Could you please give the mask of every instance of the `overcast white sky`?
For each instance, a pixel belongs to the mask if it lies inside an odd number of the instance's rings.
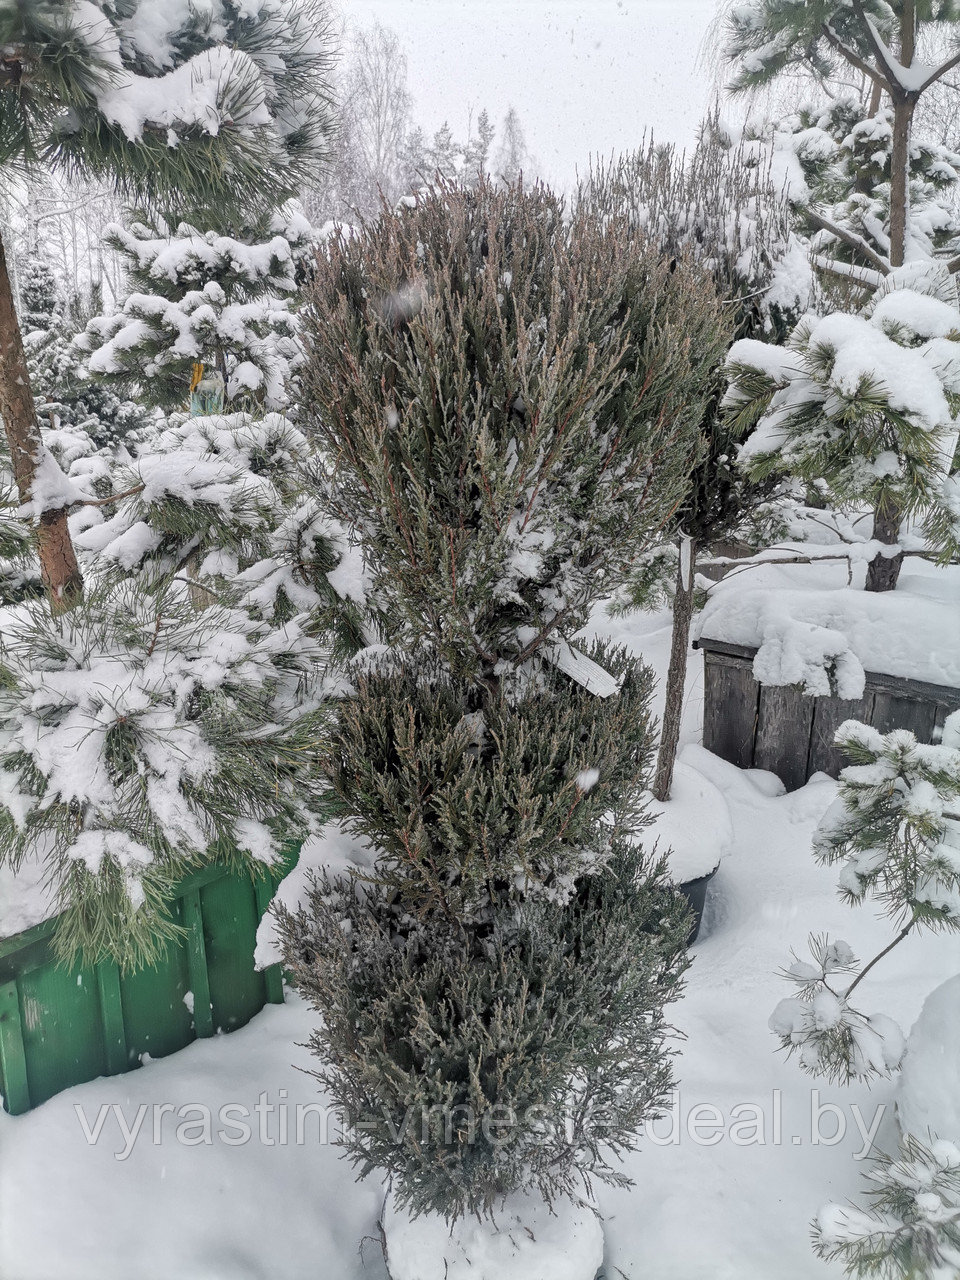
[[[699,64],[702,40],[719,6],[719,0],[339,0],[345,16],[365,26],[376,19],[398,32],[406,52],[417,119],[432,131],[447,119],[457,137],[466,137],[468,113],[486,107],[499,123],[510,104],[517,106],[543,177],[565,187],[593,153],[609,154],[637,146],[646,128],[663,140],[688,146],[711,97],[711,70]]]

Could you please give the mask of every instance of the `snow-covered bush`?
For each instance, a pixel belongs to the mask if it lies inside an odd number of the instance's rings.
[[[631,1147],[670,1078],[663,1005],[679,991],[687,916],[658,863],[636,847],[651,749],[650,672],[623,652],[600,645],[583,654],[569,643],[597,600],[624,581],[634,558],[655,538],[684,489],[721,329],[708,282],[681,263],[673,269],[620,221],[573,214],[543,188],[496,190],[484,181],[472,193],[441,186],[349,238],[334,240],[320,262],[308,315],[307,430],[336,462],[330,485],[330,509],[361,539],[382,643],[359,654],[324,764],[351,832],[364,838],[373,864],[360,878],[322,878],[299,911],[281,914],[288,966],[324,1020],[312,1039],[330,1095],[359,1122],[344,1139],[360,1171],[389,1170],[395,1202],[404,1212],[489,1213],[513,1191],[529,1189],[553,1203],[593,1178],[621,1181],[610,1156]]]
[[[840,727],[835,740],[855,762],[841,772],[839,794],[818,825],[814,840],[814,854],[822,864],[841,864],[839,892],[853,906],[873,897],[900,928],[894,941],[861,969],[848,943],[815,935],[810,941],[812,963],[796,959],[783,974],[799,988],[797,996],[781,1001],[769,1023],[788,1053],[797,1053],[801,1067],[810,1073],[845,1080],[888,1074],[899,1066],[905,1042],[901,1029],[884,1014],[865,1015],[850,1003],[853,992],[878,961],[915,929],[960,931],[960,751],[949,746],[920,744],[908,730],[895,730],[886,734],[851,720]]]
[[[311,226],[294,205],[288,204],[270,217],[228,235],[222,229],[202,230],[186,222],[172,227],[132,219],[129,226],[109,225],[103,238],[126,262],[129,293],[119,311],[91,319],[76,345],[85,355],[87,372],[99,382],[132,390],[151,404],[168,409],[187,408],[195,365],[201,365],[221,378],[227,407],[278,409],[287,403],[290,378],[302,358],[292,298],[312,259],[316,242]]]

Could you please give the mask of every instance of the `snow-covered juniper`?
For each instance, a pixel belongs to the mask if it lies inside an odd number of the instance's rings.
[[[655,852],[642,846],[643,802],[653,744],[649,669],[621,648],[571,645],[594,603],[618,587],[683,495],[725,330],[709,280],[681,261],[665,262],[622,220],[568,212],[549,191],[480,183],[473,193],[442,186],[330,246],[319,263],[307,321],[307,431],[335,463],[328,491],[333,515],[361,533],[377,636],[348,669],[354,692],[344,701],[323,761],[349,830],[367,842],[375,864],[364,876],[321,877],[297,913],[280,912],[288,966],[323,1019],[312,1039],[331,1098],[359,1123],[343,1140],[361,1173],[385,1171],[400,1208],[456,1216],[490,1210],[507,1194],[527,1187],[552,1200],[595,1178],[624,1182],[611,1159],[636,1145],[643,1120],[660,1104],[672,1080],[664,1007],[680,990],[688,917]]]

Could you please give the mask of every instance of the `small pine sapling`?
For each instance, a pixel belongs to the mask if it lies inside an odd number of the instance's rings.
[[[953,823],[960,815],[960,751],[947,746],[920,744],[907,729],[886,734],[851,720],[840,727],[834,740],[854,761],[841,772],[839,794],[819,824],[814,839],[814,855],[823,865],[840,865],[839,894],[852,906],[873,898],[900,928],[893,941],[861,968],[847,942],[816,935],[810,938],[811,962],[795,959],[783,975],[798,987],[797,995],[780,1002],[769,1023],[788,1054],[797,1054],[801,1067],[812,1075],[847,1081],[893,1072],[899,1065],[905,1043],[901,1030],[884,1014],[865,1015],[850,1002],[855,990],[878,962],[914,931],[960,930],[960,852]]]

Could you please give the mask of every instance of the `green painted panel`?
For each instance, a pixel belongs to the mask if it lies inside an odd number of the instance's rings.
[[[97,979],[94,970],[67,969],[52,964],[25,972],[18,981],[24,1046],[31,1103],[35,1106],[69,1085],[84,1082],[104,1073],[107,1068]]]
[[[255,970],[253,960],[256,930],[259,920],[253,883],[247,877],[225,877],[204,887],[201,892],[205,945],[214,1027],[218,1031],[227,1031],[243,1025],[263,1007],[266,997],[263,975]]]
[[[147,1053],[153,1058],[160,1058],[180,1049],[193,1040],[194,1033],[191,1014],[184,1001],[189,985],[187,958],[183,943],[173,942],[167,949],[162,959],[154,966],[121,976],[121,995],[126,1036],[128,1064],[132,1067],[138,1063],[142,1054]],[[183,924],[181,906],[178,900],[172,913],[177,924]]]
[[[28,1084],[19,1005],[19,993],[16,983],[10,982],[0,987],[0,1088],[6,1109],[13,1114],[20,1114],[30,1109],[31,1104]]]
[[[255,879],[254,886],[258,919],[262,919],[266,913],[273,895],[282,876],[264,876]],[[263,971],[266,999],[268,1003],[280,1004],[284,1002],[283,978],[280,965],[271,965]]]
[[[65,968],[56,962],[49,943],[55,922],[49,921],[13,938],[0,940],[0,1085],[5,1109],[17,1115],[65,1088],[103,1074],[114,1074],[136,1066],[144,1052],[157,1059],[182,1048],[200,1034],[229,1031],[248,1022],[268,1000],[282,1001],[283,991],[279,967],[258,974],[253,964],[256,929],[276,883],[296,861],[297,847],[289,846],[282,873],[260,882],[210,866],[185,879],[172,914],[188,935],[172,942],[156,965],[124,975],[108,960],[91,969]],[[191,990],[194,994],[194,1015],[183,1001]],[[208,1016],[196,1016],[198,996]]]
[[[117,1074],[126,1070],[128,1063],[125,1028],[123,1018],[119,967],[115,961],[106,958],[97,965],[96,969],[107,1074]]]
[[[193,889],[182,898],[184,926],[187,930],[186,946],[193,1011],[193,1023],[196,1035],[205,1038],[214,1035],[214,1027],[207,964],[202,906],[199,889]]]

